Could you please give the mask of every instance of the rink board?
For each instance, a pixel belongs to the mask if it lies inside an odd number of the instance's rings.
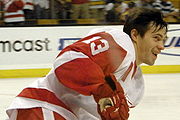
[[[44,77],[50,70],[49,68],[46,68],[42,69],[22,69],[6,70],[0,70],[0,78],[19,78],[36,77]],[[180,65],[156,65],[154,66],[141,66],[142,70],[143,73],[146,74],[151,74],[168,73],[180,73]]]
[[[105,27],[103,26],[64,26],[66,27],[58,26],[52,27],[14,27],[12,28],[8,27],[0,28],[0,78],[17,77],[38,77],[46,75],[50,69],[57,55],[63,48],[85,36],[91,29],[99,27]],[[173,24],[169,26],[168,37],[169,37],[165,45],[166,49],[159,55],[157,60],[154,66],[150,66],[142,65],[142,69],[143,73],[176,73],[180,72],[180,24]],[[121,25],[117,25],[115,26],[105,26],[108,27],[114,27],[122,30],[123,26]]]

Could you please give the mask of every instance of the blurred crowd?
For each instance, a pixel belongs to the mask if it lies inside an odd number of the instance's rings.
[[[42,19],[58,19],[70,20],[83,19],[93,19],[106,23],[123,23],[128,15],[132,11],[134,7],[142,7],[156,9],[160,10],[163,14],[164,15],[164,19],[168,22],[179,22],[180,14],[179,10],[180,6],[178,6],[174,7],[173,1],[177,1],[177,5],[178,3],[180,5],[180,1],[178,0],[0,0],[0,16],[1,22],[0,24],[11,25],[23,25],[27,22],[25,21],[30,21]]]

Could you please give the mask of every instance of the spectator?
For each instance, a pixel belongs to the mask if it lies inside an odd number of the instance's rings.
[[[177,20],[179,16],[179,10],[175,8],[174,7],[172,3],[173,2],[171,2],[167,0],[156,0],[153,4],[153,6],[154,8],[159,10],[163,13],[164,17],[167,22],[177,22]]]
[[[153,5],[152,5],[154,1],[155,0],[139,0],[135,2],[137,8],[138,7],[151,8],[153,8]]]
[[[104,12],[106,11],[104,11],[105,5],[106,5],[104,0],[91,0],[92,2],[92,3],[90,7],[91,18],[97,19],[103,21],[105,20],[105,16]]]
[[[2,20],[3,12],[3,2],[4,1],[0,0],[0,20]]]
[[[112,1],[112,2],[107,4],[105,7],[106,14],[105,12],[106,16],[106,21],[109,22],[120,22],[121,21],[120,18],[121,14],[125,12],[128,8],[128,5],[125,3],[121,1],[123,0],[116,0]]]
[[[24,6],[24,10],[23,10],[25,15],[25,19],[34,19],[34,0],[24,0],[25,4]]]
[[[71,18],[74,19],[79,19],[77,18],[85,19],[90,18],[89,9],[89,0],[72,0],[71,4],[72,2],[72,13]]]
[[[57,0],[53,1],[55,2],[54,6],[55,18],[58,19],[70,19],[71,4],[68,0]]]
[[[11,25],[9,26],[18,25],[23,25],[25,20],[23,9],[24,5],[24,2],[21,0],[5,0],[4,3],[5,7],[4,8],[5,13],[4,14],[4,21],[6,25]]]
[[[125,12],[121,14],[120,18],[122,22],[125,22],[128,16],[131,12],[133,12],[134,9],[132,8],[136,7],[136,4],[133,2],[129,2],[128,4],[128,8]]]
[[[48,5],[50,5],[49,0],[35,0],[35,15],[36,19],[49,19],[50,17],[50,9],[49,11],[50,6]]]

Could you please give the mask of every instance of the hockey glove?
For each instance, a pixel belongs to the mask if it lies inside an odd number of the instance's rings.
[[[129,108],[126,99],[124,95],[124,93],[123,89],[116,79],[114,75],[109,75],[111,76],[105,77],[105,79],[107,84],[104,84],[102,88],[100,88],[99,93],[98,93],[95,95],[94,96],[96,103],[97,101],[98,107],[98,112],[103,120],[127,120],[129,116]],[[104,87],[104,91],[103,89]]]

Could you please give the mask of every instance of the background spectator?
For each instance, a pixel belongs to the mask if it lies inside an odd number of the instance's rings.
[[[120,17],[122,18],[120,18],[123,23],[125,22],[127,17],[128,17],[129,13],[133,12],[133,8],[137,6],[136,5],[134,2],[129,2],[128,5],[128,9],[124,12],[122,13]]]
[[[122,1],[124,0],[115,0],[113,1],[110,2],[112,3],[108,3],[105,7],[106,15],[106,21],[109,22],[120,22],[121,21],[120,18],[121,14],[125,12],[128,8],[128,5],[127,4]]]
[[[28,19],[34,19],[34,0],[24,0],[25,4],[23,9],[25,16],[26,21]]]
[[[177,20],[179,16],[179,10],[175,8],[174,7],[174,6],[171,1],[165,0],[156,0],[153,4],[154,8],[159,10],[163,13],[164,17],[167,22],[176,22],[179,20]]]
[[[35,13],[36,19],[49,19],[50,17],[50,5],[49,0],[35,0]]]
[[[136,6],[136,7],[140,7],[149,8],[153,8],[153,5],[152,5],[154,1],[155,0],[138,0],[135,2]]]
[[[55,18],[58,19],[70,19],[71,7],[71,5],[70,1],[66,0],[57,0],[53,1],[55,2],[54,6]]]
[[[4,16],[4,21],[6,25],[12,25],[14,26],[19,25],[23,25],[25,20],[23,9],[24,5],[24,2],[21,0],[5,0],[4,3],[4,13],[5,11]]]
[[[104,10],[106,3],[104,0],[91,0],[92,4],[91,2],[90,11],[90,17],[98,20],[104,21],[105,20],[105,16],[104,12],[106,12]]]
[[[3,16],[3,2],[4,1],[0,0],[0,20],[2,20]],[[0,21],[0,23],[1,23],[1,22]]]
[[[89,0],[72,0],[72,13],[71,18],[74,19],[79,19],[77,18],[85,19],[90,18],[89,9]]]

